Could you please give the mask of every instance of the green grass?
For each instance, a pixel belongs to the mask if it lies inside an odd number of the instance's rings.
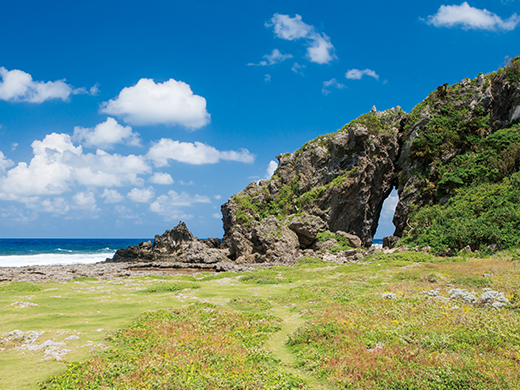
[[[197,289],[201,287],[199,284],[197,284],[186,282],[164,282],[160,283],[155,283],[151,286],[146,289],[140,292],[147,293],[158,293],[175,292],[188,289]]]
[[[302,258],[295,267],[277,267],[246,273],[198,274],[192,279],[172,275],[159,282],[155,277],[147,277],[30,284],[0,282],[0,367],[10,375],[0,375],[0,389],[148,388],[153,389],[294,389],[301,388],[324,389],[520,389],[520,267],[515,251],[511,250],[493,259],[460,258],[439,260],[430,255],[407,252],[391,255],[373,255],[363,262],[340,266],[310,257]],[[510,303],[498,310],[478,300],[486,287],[505,294]],[[463,289],[479,298],[474,304],[449,297],[453,288]],[[61,360],[46,356],[45,343],[53,342]],[[30,331],[38,332],[39,336],[28,349]],[[21,337],[5,337],[15,329],[24,332]]]

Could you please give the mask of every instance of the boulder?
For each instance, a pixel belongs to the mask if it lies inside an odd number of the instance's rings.
[[[388,236],[383,238],[383,248],[391,249],[394,248],[397,243],[400,239],[400,237],[392,235]]]
[[[298,237],[299,243],[301,249],[305,249],[311,246],[314,241],[319,233],[326,230],[326,225],[324,221],[319,217],[307,214],[300,215],[292,215],[287,218],[288,226]]]
[[[341,231],[337,231],[335,234],[339,236],[345,237],[348,241],[349,242],[349,246],[353,248],[361,248],[362,246],[362,242],[360,238],[358,236]]]

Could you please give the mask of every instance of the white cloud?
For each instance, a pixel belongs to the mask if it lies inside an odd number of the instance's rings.
[[[39,212],[47,212],[57,214],[67,214],[70,209],[70,207],[63,197],[57,197],[52,200],[48,199],[43,200],[36,210]]]
[[[271,178],[278,166],[278,164],[276,161],[272,160],[271,160],[268,165],[266,170],[266,174],[265,179],[267,180]]]
[[[165,185],[169,185],[174,183],[174,181],[170,174],[166,173],[164,173],[156,172],[150,179],[151,182],[155,184]]]
[[[307,50],[307,58],[312,62],[320,64],[325,64],[330,62],[336,57],[334,54],[334,46],[331,44],[330,39],[326,34],[316,32],[314,27],[303,22],[301,16],[297,14],[292,18],[287,15],[282,15],[276,13],[270,21],[266,23],[266,27],[274,27],[274,33],[278,38],[292,41],[304,38],[308,41]]]
[[[123,197],[118,191],[111,189],[109,189],[105,188],[103,193],[100,198],[105,198],[104,204],[105,203],[117,203],[122,202],[124,198]]]
[[[182,185],[186,186],[190,186],[195,184],[191,179],[189,182],[185,182],[181,180],[179,183]]]
[[[179,207],[188,207],[193,205],[196,203],[211,203],[210,199],[206,196],[196,195],[192,196],[184,192],[180,194],[172,190],[167,193],[169,194],[159,196],[150,206],[151,211],[160,215],[164,216],[166,220],[185,219],[189,219],[193,218],[193,215],[185,214],[179,210]]]
[[[265,74],[264,79],[264,81],[271,81],[271,75],[269,74]]]
[[[266,54],[262,57],[267,59],[266,60],[268,61],[261,61],[258,64],[252,63],[247,64],[250,66],[270,66],[284,61],[287,59],[292,58],[294,57],[290,54],[283,54],[277,49],[273,49],[272,53],[270,54]]]
[[[459,26],[466,30],[472,29],[494,31],[498,30],[513,31],[520,22],[520,17],[515,13],[505,21],[497,15],[485,9],[472,8],[466,1],[460,5],[442,5],[436,14],[428,17],[427,23],[439,27],[446,27],[450,28]]]
[[[366,75],[372,77],[377,80],[379,80],[379,75],[374,71],[370,69],[361,70],[357,69],[351,69],[345,75],[346,79],[357,80],[361,79],[364,75]]]
[[[347,88],[346,86],[337,82],[335,78],[332,79],[327,81],[324,81],[323,84],[322,93],[325,95],[327,95],[332,92],[326,88],[328,88],[331,87],[339,89],[343,89]]]
[[[394,192],[384,201],[381,216],[381,218],[386,219],[392,218],[395,212],[395,209],[397,205],[399,199],[396,191],[394,189]]]
[[[119,214],[118,216],[119,218],[128,219],[137,219],[140,217],[136,214],[130,209],[122,205],[116,205],[115,207],[115,211]]]
[[[299,74],[303,75],[303,73],[300,69],[306,68],[305,67],[305,65],[301,65],[296,62],[295,62],[292,67],[291,70],[296,73]]]
[[[139,136],[139,134],[132,132],[132,128],[128,126],[123,126],[117,123],[115,119],[109,117],[105,122],[99,124],[92,128],[75,127],[72,139],[77,142],[82,143],[86,146],[89,147],[112,148],[115,144],[122,143],[133,146],[141,146]]]
[[[130,191],[127,195],[132,201],[136,202],[145,203],[149,202],[150,199],[154,197],[155,193],[153,187],[149,187],[144,189],[135,188]]]
[[[189,85],[183,82],[171,79],[163,83],[156,83],[152,80],[143,78],[134,86],[124,88],[117,98],[104,103],[101,112],[120,117],[124,121],[136,126],[149,125],[180,125],[190,129],[196,129],[204,126],[210,122],[210,115],[206,109],[206,101],[202,96],[194,95]]]
[[[302,38],[306,38],[314,32],[314,27],[303,22],[301,16],[297,14],[294,18],[289,17],[289,15],[283,15],[276,13],[271,20],[271,22],[266,22],[266,27],[274,26],[274,31],[277,37],[286,40],[294,40]]]
[[[96,201],[94,193],[90,191],[86,191],[88,192],[79,192],[75,194],[72,198],[76,204],[75,208],[80,209],[92,211],[99,211],[96,206]]]
[[[221,160],[228,160],[249,163],[254,162],[255,156],[246,149],[242,149],[239,151],[220,151],[209,145],[198,142],[192,143],[175,141],[170,139],[163,138],[157,143],[152,146],[147,154],[147,158],[153,161],[155,165],[159,167],[168,165],[168,160],[173,160],[196,165],[217,163]]]
[[[15,149],[18,147],[18,143],[12,143],[11,146],[11,151],[17,150]]]
[[[85,93],[84,88],[76,89],[65,83],[65,80],[50,81],[46,82],[33,80],[31,75],[23,71],[14,69],[10,71],[3,67],[0,67],[0,75],[2,79],[0,83],[0,99],[8,101],[19,102],[41,103],[47,100],[56,99],[60,99],[64,101],[68,100],[71,94]]]
[[[212,217],[217,219],[221,219],[222,217],[222,216],[220,212],[219,212],[212,214]]]
[[[331,62],[334,58],[333,52],[334,48],[330,41],[330,39],[325,33],[318,35],[312,39],[311,43],[307,50],[307,56],[310,61],[316,63],[321,64],[325,64]]]
[[[81,184],[88,186],[110,187],[128,185],[126,184],[140,185],[145,181],[137,175],[150,173],[151,169],[143,156],[130,155],[124,156],[117,154],[110,154],[101,150],[97,150],[95,154],[86,154],[78,156],[73,156],[65,161],[73,169],[71,179]]]
[[[0,173],[5,173],[7,168],[13,167],[14,163],[12,160],[6,158],[4,154],[0,151]]]
[[[218,195],[214,195],[214,197],[216,200],[220,200],[222,197],[219,193]]]
[[[0,178],[0,199],[25,201],[28,197],[48,195],[59,195],[65,192],[75,183],[87,186],[95,186],[110,187],[128,184],[140,185],[144,180],[137,175],[148,173],[152,170],[143,156],[110,154],[100,150],[93,154],[83,154],[81,146],[75,147],[72,143],[69,135],[53,133],[48,135],[41,141],[37,140],[32,143],[33,157],[29,164],[22,162],[8,171],[5,177]]]

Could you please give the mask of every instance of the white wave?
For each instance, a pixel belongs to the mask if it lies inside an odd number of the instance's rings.
[[[372,247],[376,249],[382,249],[383,246],[382,243],[374,243],[376,244],[372,244]]]
[[[114,252],[75,254],[44,254],[30,255],[0,256],[0,267],[15,267],[39,265],[57,265],[80,264],[91,264],[106,260],[106,258],[110,258],[115,254],[115,250]]]

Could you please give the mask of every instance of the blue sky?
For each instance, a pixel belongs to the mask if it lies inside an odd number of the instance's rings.
[[[398,105],[408,112],[439,85],[490,72],[503,65],[505,57],[519,54],[520,0],[498,0],[462,2],[304,1],[87,1],[4,1],[0,18],[0,33],[3,38],[0,58],[0,237],[152,237],[184,220],[198,237],[222,237],[220,205],[252,181],[269,177],[277,154],[294,151],[311,138],[334,131],[374,106],[381,111]],[[378,238],[392,233],[391,219],[395,196],[386,203]]]

